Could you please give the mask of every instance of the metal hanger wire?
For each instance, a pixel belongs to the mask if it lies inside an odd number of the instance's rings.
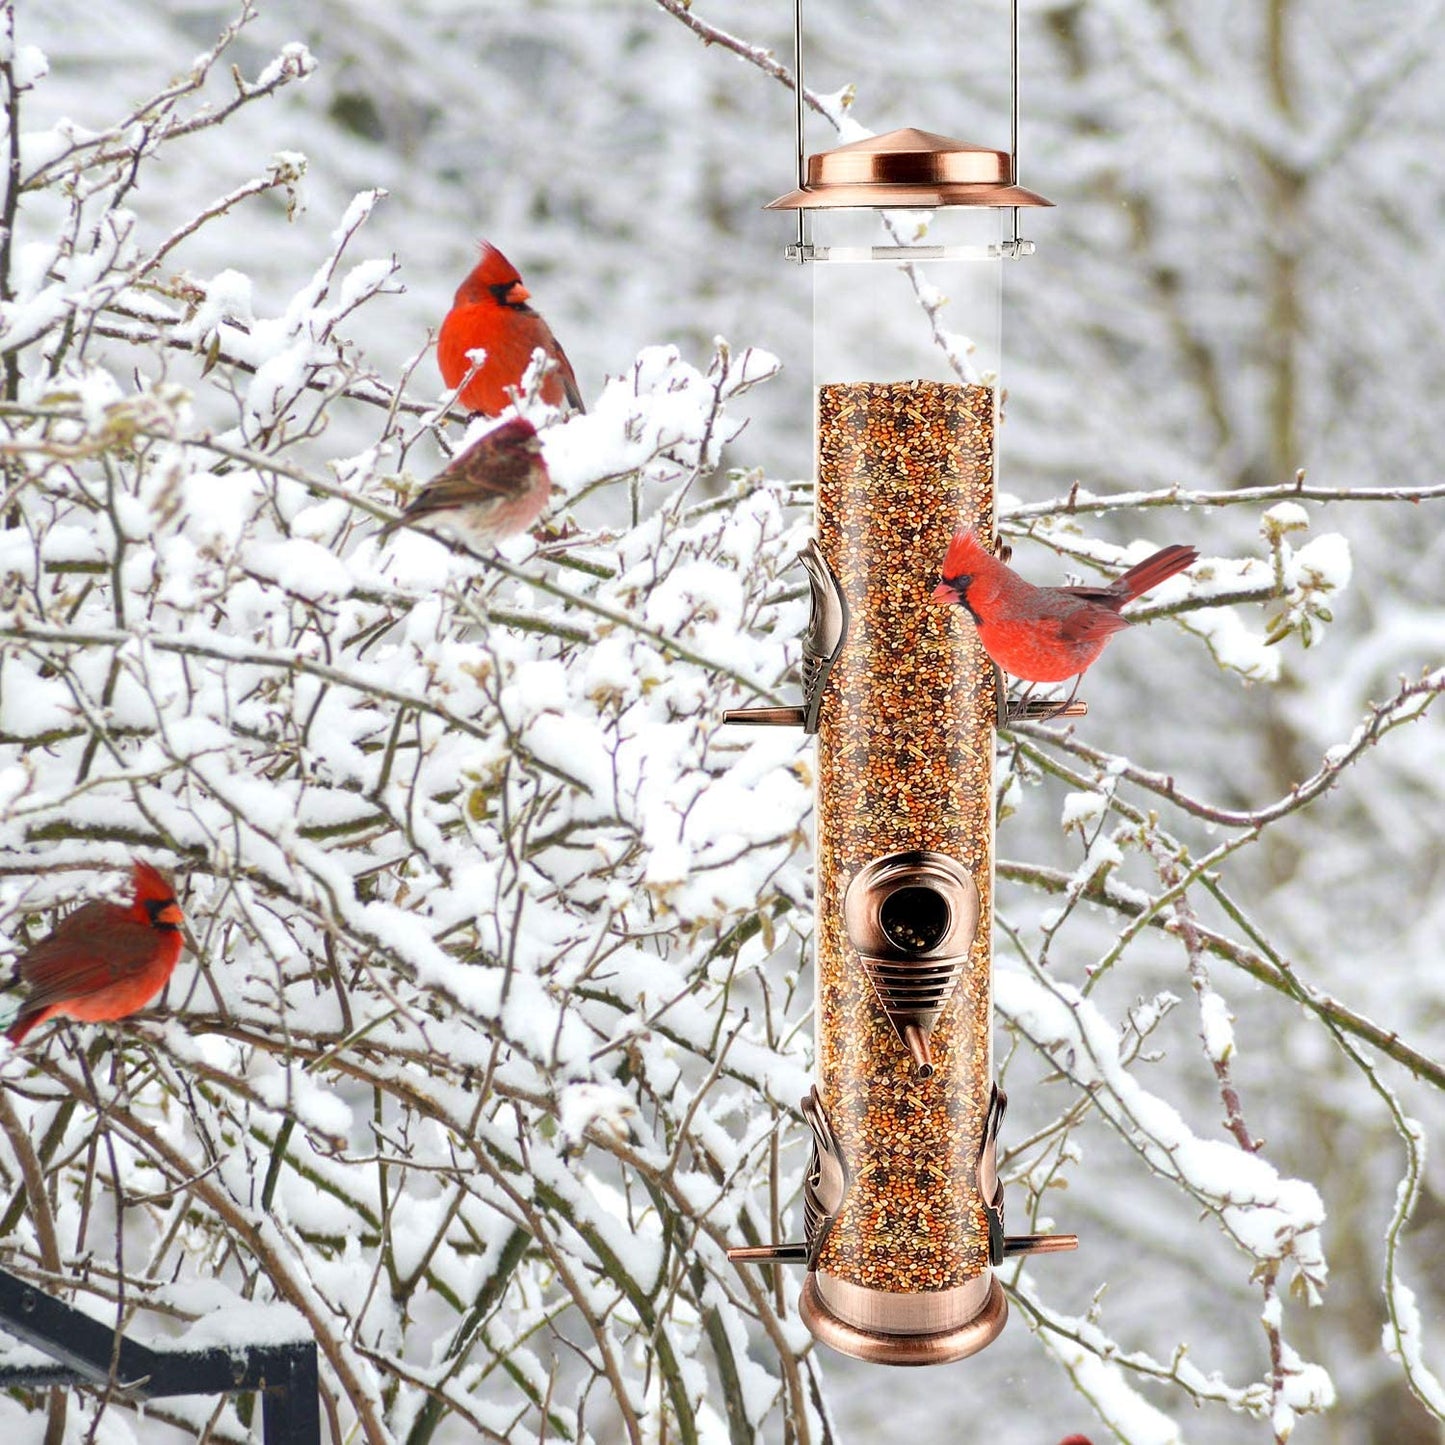
[[[805,98],[803,72],[803,39],[802,0],[793,0],[793,19],[796,169],[798,189],[804,188],[807,183],[805,141]],[[1010,150],[1011,185],[1019,185],[1018,148],[1019,124],[1018,44],[1019,36],[1018,0],[1009,0]],[[797,252],[799,261],[807,260],[806,224],[807,210],[799,207]],[[1016,253],[1019,245],[1019,207],[1011,207],[1010,233],[1006,245]]]

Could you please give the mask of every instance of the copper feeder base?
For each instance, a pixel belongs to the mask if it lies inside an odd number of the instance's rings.
[[[981,1310],[971,1319],[960,1325],[929,1333],[884,1333],[861,1328],[839,1318],[820,1295],[815,1271],[807,1274],[799,1300],[799,1314],[814,1337],[838,1352],[867,1362],[903,1366],[927,1366],[952,1362],[977,1353],[990,1344],[1003,1331],[1008,1312],[1006,1296],[997,1278],[990,1274],[987,1297]]]

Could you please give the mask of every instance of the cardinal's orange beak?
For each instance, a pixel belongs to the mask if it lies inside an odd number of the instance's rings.
[[[941,604],[956,604],[959,600],[959,596],[956,590],[941,581],[935,588],[931,594],[933,602]]]
[[[508,305],[520,305],[530,300],[530,291],[519,281],[512,285],[507,294]]]

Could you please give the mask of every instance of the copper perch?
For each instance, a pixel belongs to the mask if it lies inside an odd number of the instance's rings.
[[[1059,1235],[1030,1234],[1018,1236],[1006,1236],[1003,1243],[1003,1253],[1005,1257],[1020,1255],[1042,1254],[1072,1251],[1078,1249],[1078,1236],[1073,1234]]]
[[[806,1263],[809,1251],[807,1243],[786,1243],[769,1245],[736,1247],[727,1249],[727,1258],[734,1263]]]
[[[827,678],[842,652],[848,633],[849,611],[845,595],[814,540],[809,540],[798,560],[808,573],[811,604],[810,620],[803,639],[802,673],[804,700],[802,707],[783,706],[731,709],[724,712],[723,723],[762,726],[800,726],[809,734],[816,732]]]
[[[768,707],[730,709],[723,712],[722,721],[726,724],[765,726],[802,727],[805,721],[805,709],[797,706],[776,706]]]

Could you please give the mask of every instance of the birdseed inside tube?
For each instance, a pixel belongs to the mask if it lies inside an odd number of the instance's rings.
[[[960,525],[993,535],[996,391],[990,386],[923,381],[827,384],[818,389],[818,544],[846,595],[851,619],[845,648],[830,678],[819,724],[817,852],[818,913],[816,1034],[819,1095],[852,1179],[817,1261],[819,1276],[863,1289],[898,1294],[948,1290],[977,1282],[988,1270],[988,1226],[974,1173],[992,1083],[990,949],[993,863],[994,673],[961,609],[937,606],[929,598],[951,534]],[[931,1034],[933,1075],[922,1078],[885,1013],[844,928],[844,893],[860,868],[885,854],[930,849],[960,862],[976,883],[982,907],[978,930],[955,987]]]

